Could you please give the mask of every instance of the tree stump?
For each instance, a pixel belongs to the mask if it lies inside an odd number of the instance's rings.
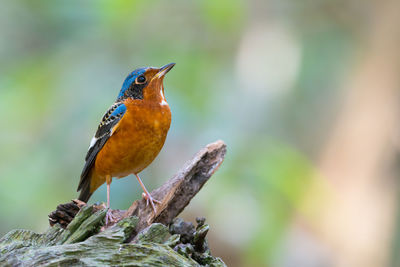
[[[200,150],[176,175],[150,194],[162,202],[158,205],[155,215],[144,199],[135,201],[127,211],[114,210],[113,215],[119,219],[112,225],[103,226],[106,211],[103,205],[98,206],[94,205],[89,206],[82,202],[75,200],[69,203],[58,205],[57,210],[49,215],[50,228],[45,232],[40,234],[27,230],[13,230],[0,239],[0,266],[7,266],[153,266],[225,266],[222,260],[211,255],[206,238],[209,228],[204,218],[196,218],[197,226],[176,218],[221,164],[226,152],[226,145],[221,141],[217,141]]]

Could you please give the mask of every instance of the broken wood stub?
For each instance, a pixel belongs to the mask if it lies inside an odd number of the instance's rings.
[[[150,206],[146,206],[146,201],[143,199],[135,201],[123,217],[128,217],[134,215],[140,218],[135,230],[136,233],[147,227],[154,222],[169,225],[176,216],[178,216],[189,203],[192,198],[199,192],[202,187],[223,162],[226,151],[226,146],[224,142],[220,140],[206,146],[197,153],[191,160],[187,161],[183,168],[172,178],[170,179],[159,188],[150,193],[151,195],[162,203],[157,205],[157,212],[154,214]]]
[[[223,162],[226,152],[226,146],[224,142],[220,140],[206,146],[202,149],[177,172],[174,177],[165,182],[161,187],[151,192],[151,195],[162,203],[157,204],[157,211],[155,214],[151,207],[147,205],[145,199],[136,200],[126,212],[118,210],[113,210],[114,217],[120,219],[132,216],[136,216],[140,218],[135,230],[133,233],[132,238],[139,232],[153,223],[161,223],[165,225],[169,225],[173,219],[177,217],[189,203],[192,198],[199,192],[202,187]],[[53,212],[49,215],[50,226],[58,223],[64,228],[70,223],[75,216],[78,210],[86,204],[78,200],[73,200],[72,202],[58,205],[57,210]],[[104,207],[102,205],[98,206],[94,205],[96,211]]]

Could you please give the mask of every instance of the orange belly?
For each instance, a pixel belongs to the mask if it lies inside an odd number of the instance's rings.
[[[171,118],[170,109],[168,105],[152,104],[143,103],[143,101],[137,100],[128,100],[124,103],[128,108],[112,135],[98,154],[95,162],[91,184],[91,190],[92,192],[105,182],[105,177],[108,176],[121,178],[133,173],[137,174],[149,165],[155,158],[163,147],[170,126]]]

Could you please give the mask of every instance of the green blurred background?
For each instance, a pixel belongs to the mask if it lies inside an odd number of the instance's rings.
[[[115,99],[126,75],[136,67],[159,66],[172,62],[178,63],[165,79],[165,92],[172,111],[172,124],[163,150],[153,164],[140,175],[149,189],[155,189],[174,174],[191,156],[208,143],[221,139],[227,143],[228,153],[222,166],[181,215],[192,222],[198,216],[205,216],[211,227],[209,240],[213,254],[221,257],[230,266],[400,266],[397,218],[398,210],[399,84],[399,1],[358,1],[326,0],[304,1],[283,0],[127,1],[118,0],[84,1],[2,1],[0,11],[0,213],[0,235],[19,227],[43,232],[48,226],[47,216],[57,205],[78,197],[76,190],[88,145],[102,115]],[[113,208],[126,209],[136,199],[141,198],[141,189],[133,176],[112,183],[111,200]],[[105,187],[101,186],[90,201],[106,201]]]

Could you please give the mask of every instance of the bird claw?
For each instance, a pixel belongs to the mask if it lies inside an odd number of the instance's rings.
[[[161,204],[161,201],[154,199],[150,194],[146,194],[145,192],[142,193],[142,197],[146,200],[146,208],[149,204],[150,203],[154,212],[155,215],[157,211],[156,212],[155,204],[153,203],[160,204]]]
[[[106,213],[105,220],[105,226],[108,226],[110,222],[111,223],[114,223],[116,220],[117,219],[113,216],[112,211],[109,207]]]

